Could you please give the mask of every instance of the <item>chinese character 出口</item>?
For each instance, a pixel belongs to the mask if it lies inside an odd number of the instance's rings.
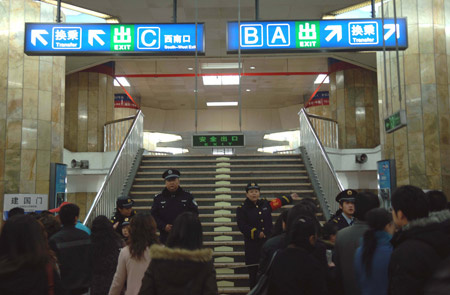
[[[298,39],[301,40],[305,40],[316,39],[317,37],[316,30],[316,26],[315,24],[305,23],[305,26],[301,25],[299,25],[299,34]]]

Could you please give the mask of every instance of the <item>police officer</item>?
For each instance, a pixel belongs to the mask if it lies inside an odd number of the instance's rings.
[[[339,204],[339,209],[337,213],[327,222],[333,224],[337,227],[338,231],[339,230],[352,225],[354,221],[353,215],[355,211],[355,205],[354,207],[355,199],[357,195],[357,191],[352,189],[348,189],[341,192],[337,195],[335,199]]]
[[[172,228],[172,225],[177,216],[184,212],[189,211],[198,214],[198,207],[191,193],[184,190],[180,187],[180,172],[176,169],[168,169],[163,173],[162,177],[165,181],[165,187],[162,192],[154,197],[151,213],[155,220],[156,220],[157,226],[160,232],[160,242],[165,243],[168,235]]]
[[[113,226],[117,233],[119,233],[123,238],[122,231],[123,222],[129,222],[131,219],[136,213],[136,211],[132,209],[132,208],[134,204],[134,200],[127,196],[122,196],[117,199],[116,204],[116,211],[115,215],[111,218],[111,222],[113,223]]]
[[[273,228],[271,212],[285,205],[292,203],[293,199],[299,199],[298,195],[294,193],[289,196],[284,196],[274,199],[270,202],[265,199],[260,199],[260,188],[257,183],[248,183],[245,189],[246,191],[246,198],[242,205],[237,208],[236,218],[239,229],[244,235],[245,247],[245,261],[247,265],[257,264],[260,259],[260,254],[262,246],[270,235]],[[257,283],[256,279],[258,267],[256,266],[248,266],[250,284],[250,288],[253,288]]]

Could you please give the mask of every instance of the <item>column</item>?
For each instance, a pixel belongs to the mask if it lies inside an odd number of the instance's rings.
[[[30,0],[5,0],[0,2],[0,135],[0,210],[3,211],[3,194],[16,193],[26,193],[49,194],[49,178],[50,162],[62,162],[63,147],[65,68],[65,57],[50,57],[28,56],[24,54],[24,22],[54,22],[56,15],[56,10],[54,6]]]
[[[395,52],[388,52],[385,60],[382,53],[377,53],[379,106],[380,121],[401,109],[406,110],[407,118],[407,126],[389,134],[385,132],[383,124],[380,128],[380,133],[383,159],[396,159],[398,185],[412,184],[425,189],[442,189],[449,197],[450,193],[450,128],[449,87],[450,81],[448,73],[450,64],[450,2],[443,0],[396,0],[398,16],[407,17],[408,21],[408,39],[409,47],[406,51],[400,52],[400,77],[401,103],[399,99],[397,68],[397,61]],[[389,17],[393,17],[393,1],[385,5],[385,14]],[[384,82],[384,62],[386,62],[387,88]]]

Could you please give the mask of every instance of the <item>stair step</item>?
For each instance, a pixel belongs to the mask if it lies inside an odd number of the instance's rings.
[[[195,196],[198,195],[207,195],[211,194],[218,195],[225,194],[227,195],[232,194],[236,194],[243,195],[243,197],[245,193],[245,189],[241,191],[190,191],[191,194]],[[279,195],[295,193],[300,194],[305,193],[305,194],[315,192],[312,190],[278,190],[276,191],[263,191],[263,194],[274,194]],[[131,191],[130,194],[133,195],[139,194],[152,195],[156,195],[160,193],[162,191]],[[200,198],[195,200],[198,201],[203,200]],[[218,199],[214,199],[212,200],[216,200]]]
[[[205,169],[229,168],[256,168],[254,169],[261,168],[287,168],[300,167],[304,167],[304,164],[284,164],[262,165],[253,165],[249,164],[249,165],[232,165],[226,166],[212,165],[208,165],[188,166],[180,165],[176,168],[180,169],[196,169],[200,168]],[[153,166],[147,167],[140,165],[140,169],[146,168],[147,169],[151,168],[152,169],[161,169],[161,171],[165,171],[167,168],[167,166]],[[184,174],[183,170],[181,173]]]
[[[192,181],[247,181],[254,181],[256,177],[231,177],[233,178],[227,177],[207,177],[193,178],[189,178],[183,177],[182,180],[183,182]],[[307,176],[288,176],[284,177],[257,177],[257,179],[260,183],[263,180],[307,180],[310,178]],[[144,181],[154,181],[163,182],[162,178],[158,177],[156,178],[136,178],[135,181],[143,182]],[[221,174],[228,174],[228,172],[225,172]]]
[[[233,252],[213,252],[213,256],[217,257],[224,256],[244,256],[245,254],[245,252],[243,251],[235,251]]]
[[[237,231],[229,231],[225,232],[204,232],[203,235],[206,236],[241,236],[242,234],[241,232]]]
[[[249,275],[247,274],[217,274],[216,276],[217,280],[234,280],[249,279]]]
[[[246,294],[251,290],[247,287],[229,287],[225,288],[219,288],[218,290],[220,295],[238,294]]]
[[[226,155],[213,155],[209,153],[207,154],[193,154],[171,155],[144,155],[143,158],[172,158],[176,159],[181,158],[191,158],[195,157],[210,158],[217,158],[221,157],[232,158],[239,158],[250,157],[265,158],[274,157],[278,158],[287,157],[301,157],[301,155],[299,154],[279,154],[273,155],[275,154],[259,153],[242,154]]]
[[[214,159],[206,159],[208,160],[202,159],[198,160],[176,159],[171,159],[165,160],[157,159],[153,160],[143,159],[141,163],[154,163],[158,164],[167,163],[173,165],[177,163],[218,163],[251,162],[257,163],[266,162],[297,162],[302,161],[301,158],[283,159],[276,159],[278,158],[272,159],[235,159],[230,158],[226,159],[222,159],[220,160]]]
[[[195,198],[195,199],[197,203],[204,202],[242,202],[245,200],[245,196],[241,198]],[[231,209],[236,208],[237,204],[236,206],[199,206],[199,209],[218,209],[216,210],[225,209]],[[133,200],[137,203],[148,202],[153,202],[153,198],[141,198]],[[288,206],[294,206],[292,205],[287,205],[282,208],[292,208]],[[265,198],[269,201],[273,200],[275,198]],[[310,198],[311,199],[316,200],[315,196]],[[151,205],[150,207],[149,205],[147,209],[151,209]],[[300,200],[303,199],[301,196]],[[138,208],[142,208],[144,207],[140,207]]]
[[[244,245],[244,241],[205,241],[203,242],[204,246],[242,246]]]
[[[197,187],[206,188],[244,188],[244,184],[183,184],[183,186],[182,187],[187,189],[192,188],[199,188]],[[310,186],[312,184],[310,183],[267,183],[258,185],[262,188],[277,186],[290,187],[306,186]],[[142,185],[133,185],[132,188],[161,188],[161,184],[154,184],[156,185],[149,184],[146,184]]]
[[[212,175],[227,174],[231,175],[238,174],[250,175],[257,174],[277,174],[275,175],[284,174],[295,174],[303,172],[306,173],[306,170],[300,170],[302,171],[296,170],[284,170],[258,171],[253,170],[249,171],[230,171],[226,172],[218,171],[181,171],[182,173],[182,178],[184,181],[184,176],[187,175]],[[157,175],[162,182],[161,174],[162,176],[162,171],[160,172],[148,171],[140,171],[136,173],[138,174],[136,175]],[[215,169],[218,166],[214,166]],[[229,167],[224,167],[227,168]]]
[[[214,267],[217,268],[244,268],[246,267],[244,262],[230,262],[228,263],[214,263]]]

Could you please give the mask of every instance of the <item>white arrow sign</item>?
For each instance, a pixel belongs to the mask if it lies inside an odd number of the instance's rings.
[[[44,46],[48,44],[48,43],[41,35],[47,34],[49,33],[45,30],[31,30],[31,42],[35,47],[36,45],[36,40],[39,40]]]
[[[92,47],[95,39],[99,44],[103,46],[106,43],[97,35],[102,35],[106,33],[102,30],[89,30],[88,33],[88,42]]]
[[[331,31],[331,33],[324,39],[328,42],[335,36],[337,36],[337,40],[338,42],[342,40],[342,26],[340,25],[329,25],[323,30]]]
[[[384,27],[384,29],[388,29],[388,30],[384,36],[384,40],[388,40],[395,32],[397,26],[397,39],[400,39],[400,30],[399,25],[398,23],[396,27],[395,24],[385,24]]]

